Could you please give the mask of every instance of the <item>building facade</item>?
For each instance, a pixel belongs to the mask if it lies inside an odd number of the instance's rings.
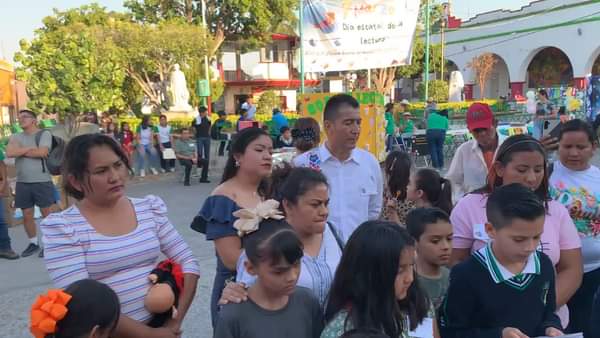
[[[499,10],[480,14],[464,22],[458,22],[451,28],[445,32],[445,58],[452,63],[453,69],[461,72],[465,82],[464,93],[466,99],[480,98],[479,86],[476,82],[474,72],[470,66],[472,59],[486,53],[492,53],[496,60],[490,78],[486,81],[484,96],[490,98],[502,96],[523,96],[528,89],[563,86],[584,88],[586,76],[600,72],[600,42],[596,35],[600,28],[600,0],[540,0],[534,1],[518,10],[514,11]],[[432,42],[438,43],[442,40],[440,34],[433,36]]]

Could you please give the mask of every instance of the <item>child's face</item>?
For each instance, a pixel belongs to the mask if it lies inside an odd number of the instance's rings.
[[[412,201],[416,201],[420,199],[422,195],[422,191],[416,188],[416,178],[415,174],[412,174],[409,179],[409,183],[407,186],[407,200]]]
[[[420,237],[417,243],[417,250],[419,258],[430,264],[438,266],[446,266],[449,262],[452,245],[452,238],[453,234],[452,225],[448,222],[441,220],[439,220],[435,223],[426,224],[424,233]]]
[[[292,138],[291,137],[291,132],[290,130],[286,130],[283,134],[283,138],[288,139]]]
[[[529,256],[536,250],[540,243],[541,236],[543,231],[545,217],[542,216],[533,221],[529,221],[517,218],[513,219],[511,223],[500,229],[495,229],[490,223],[486,224],[486,231],[492,240],[492,247],[494,254],[500,262],[506,265],[512,264],[523,263],[527,262]]]
[[[123,130],[128,131],[129,129],[129,125],[128,124],[124,124],[123,126]]]
[[[536,151],[528,151],[524,152],[519,152],[512,154],[512,159],[505,167],[498,163],[497,162],[494,166],[498,176],[502,178],[503,185],[507,185],[513,183],[519,183],[533,190],[538,189],[542,182],[545,172],[545,163],[543,155]]]
[[[394,284],[395,294],[397,300],[401,300],[406,298],[408,290],[414,279],[415,247],[406,247],[401,253],[398,271]]]
[[[258,277],[259,282],[263,288],[267,289],[270,294],[280,296],[286,296],[292,294],[295,288],[300,274],[300,260],[299,260],[293,264],[287,263],[283,257],[278,262],[274,262],[270,260],[264,261],[256,265],[252,264],[250,261],[246,261],[246,268],[249,273]]]

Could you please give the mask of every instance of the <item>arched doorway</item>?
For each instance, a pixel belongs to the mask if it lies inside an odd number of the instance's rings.
[[[527,83],[529,88],[546,88],[562,86],[569,86],[573,84],[573,69],[570,61],[567,55],[560,49],[553,47],[547,47],[537,52],[529,64],[527,70]]]
[[[600,75],[600,54],[595,60],[593,64],[591,74],[595,76],[596,76]]]
[[[443,80],[447,82],[450,80],[450,74],[454,71],[458,71],[460,70],[456,63],[454,61],[450,60],[447,59],[445,65],[444,73],[443,76]]]
[[[485,83],[483,98],[480,89],[480,85],[476,83],[473,90],[473,95],[475,99],[490,98],[498,98],[502,96],[505,97],[510,94],[510,82],[508,66],[502,57],[496,54],[492,54],[495,60],[495,62],[488,78]]]

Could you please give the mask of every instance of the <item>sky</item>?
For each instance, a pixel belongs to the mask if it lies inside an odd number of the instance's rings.
[[[61,10],[76,7],[94,2],[90,0],[0,0],[0,59],[5,59],[12,61],[14,53],[19,50],[19,40],[23,38],[30,40],[33,38],[34,30],[41,27],[41,22],[44,17],[52,14],[52,9],[57,8]],[[452,7],[454,15],[463,19],[467,19],[479,13],[485,12],[501,8],[506,9],[517,9],[530,2],[527,0],[451,0]],[[96,0],[96,2],[110,10],[123,11],[123,0]],[[435,0],[434,1],[441,2],[441,0]]]

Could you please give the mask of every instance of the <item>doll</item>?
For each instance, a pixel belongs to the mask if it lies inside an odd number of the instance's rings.
[[[144,304],[147,310],[154,315],[148,325],[155,328],[161,327],[170,319],[176,317],[179,297],[184,287],[182,270],[179,264],[169,259],[159,262],[157,267],[152,271],[148,278],[152,284],[145,298]]]

